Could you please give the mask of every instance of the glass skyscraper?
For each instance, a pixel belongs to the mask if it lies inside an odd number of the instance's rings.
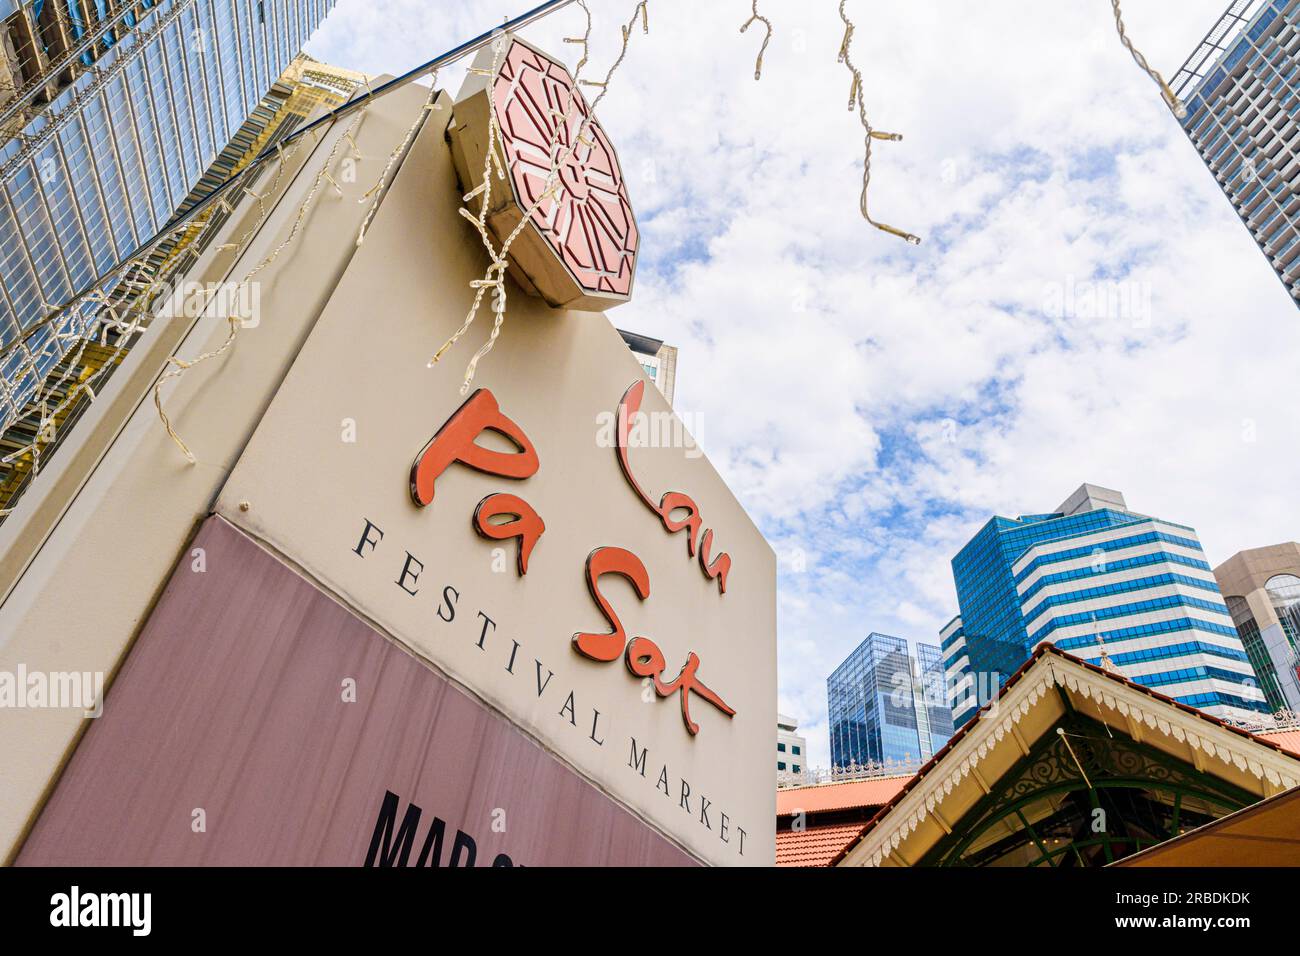
[[[948,740],[952,732],[951,715],[942,694],[942,660],[938,647],[918,644],[918,659],[912,660],[906,640],[873,632],[836,668],[827,681],[832,766],[837,767],[871,764],[900,764],[914,766],[926,760]]]
[[[954,728],[951,709],[947,703],[944,662],[942,652],[938,646],[918,643],[913,664],[914,706],[917,714],[919,739],[921,748],[921,759],[928,760],[951,739]]]
[[[1215,575],[1236,627],[1272,710],[1300,711],[1300,677],[1296,672],[1300,656],[1300,542],[1285,543],[1239,552],[1215,569]]]
[[[134,333],[109,326],[63,358],[47,378],[45,387],[25,401],[19,414],[0,433],[0,522],[4,521],[41,467],[46,467],[91,401],[87,393],[72,394],[70,383],[86,383],[99,392],[149,324],[146,319]],[[316,113],[342,105],[365,79],[362,74],[324,64],[300,53],[278,79],[200,179],[180,208],[185,211],[216,187],[247,166],[264,149],[275,146]],[[153,283],[173,283],[218,234],[229,215],[217,204],[197,214],[183,233],[163,241],[120,286],[123,293]]]
[[[1296,193],[1300,104],[1300,8],[1298,0],[1234,0],[1174,78],[1171,86],[1188,108],[1182,127],[1291,296],[1300,304],[1300,194]]]
[[[124,5],[98,0],[0,0],[0,346],[9,346],[51,310],[88,287],[162,228],[270,89],[333,4],[333,0],[144,0]],[[0,399],[15,416],[38,382],[76,343],[58,332],[79,332],[90,316],[75,311],[57,326],[43,327],[7,356],[1,369],[6,387]]]
[[[993,517],[953,559],[952,566],[961,614],[940,634],[956,725],[964,724],[1029,657],[1037,644],[1047,641],[1094,664],[1101,662],[1102,648],[1124,676],[1224,719],[1251,720],[1268,709],[1255,674],[1193,528],[1130,512],[1121,493],[1085,484],[1053,512],[1015,518]]]

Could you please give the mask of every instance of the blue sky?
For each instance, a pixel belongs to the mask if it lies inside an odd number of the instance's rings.
[[[1300,486],[1300,427],[1293,409],[1300,316],[1148,81],[1119,46],[1106,0],[987,0],[977,6],[941,0],[885,5],[851,0],[869,115],[878,128],[905,133],[905,142],[876,144],[871,196],[875,215],[926,238],[917,249],[869,228],[857,214],[862,132],[846,109],[848,75],[836,59],[842,32],[832,1],[759,0],[776,27],[760,83],[752,75],[760,34],[738,32],[750,11],[746,0],[650,0],[651,35],[638,36],[600,112],[629,175],[643,239],[636,298],[610,317],[681,347],[677,399],[704,448],[773,544],[780,559],[780,710],[801,720],[815,765],[828,763],[825,676],[872,629],[930,643],[957,608],[948,560],[990,515],[1048,511],[1085,480],[1122,489],[1133,509],[1197,527],[1213,564],[1244,548],[1300,538],[1294,489]],[[399,73],[524,9],[476,0],[341,0],[307,49],[320,59],[377,74]],[[1171,75],[1220,13],[1226,0],[1126,0],[1129,31],[1154,65]],[[593,67],[603,71],[633,2],[592,0],[596,37]],[[531,29],[526,36],[560,56],[573,52],[559,38],[581,30],[575,8]]]

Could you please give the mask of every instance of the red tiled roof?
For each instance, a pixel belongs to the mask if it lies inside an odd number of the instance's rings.
[[[776,865],[782,867],[826,867],[855,838],[862,828],[860,822],[813,827],[800,831],[778,831],[776,835]]]
[[[1278,731],[1266,731],[1258,734],[1258,736],[1279,746],[1295,755],[1300,756],[1300,729],[1291,729]],[[778,799],[778,806],[781,804]]]
[[[890,801],[913,776],[909,775],[882,777],[833,784],[781,789],[777,790],[777,816],[787,816],[799,811],[809,813],[882,806]]]

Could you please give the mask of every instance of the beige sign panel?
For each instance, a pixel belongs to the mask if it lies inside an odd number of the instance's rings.
[[[447,113],[434,113],[403,165],[390,194],[219,498],[219,513],[288,561],[358,614],[490,706],[590,781],[700,860],[719,865],[770,865],[774,858],[771,734],[775,713],[775,558],[770,548],[654,388],[644,388],[640,414],[628,417],[626,468],[620,463],[618,410],[630,386],[644,381],[638,363],[602,315],[551,309],[512,286],[508,319],[494,351],[482,362],[470,393],[460,394],[463,366],[489,333],[484,320],[433,369],[428,358],[460,324],[487,260],[471,227],[457,213],[460,199],[445,137]],[[520,543],[501,527],[528,511],[545,524],[521,574]],[[502,457],[474,453],[454,440],[489,418],[514,439],[489,431],[476,440]],[[422,469],[412,469],[432,441]]]

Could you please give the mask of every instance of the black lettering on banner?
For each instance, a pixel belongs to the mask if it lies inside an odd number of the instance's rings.
[[[643,778],[645,775],[648,749],[644,747],[640,749],[639,754],[635,738],[631,738],[631,755],[629,761],[629,766],[636,770]]]
[[[353,552],[364,559],[364,548],[368,545],[372,551],[384,537],[384,533],[380,529],[367,519],[365,519],[365,527],[359,542]],[[372,530],[378,532],[378,538],[372,540],[371,535]]]
[[[396,820],[399,800],[396,794],[386,791],[365,862],[365,867],[374,867],[378,857],[378,867],[407,866],[422,810],[413,804],[409,806],[394,840],[393,827]],[[381,842],[383,851],[380,857]]]
[[[438,617],[443,621],[447,623],[453,622],[456,614],[456,602],[459,598],[459,592],[450,585],[444,588],[443,595],[443,600],[439,605],[437,611]],[[444,614],[444,607],[447,612]]]
[[[488,634],[488,629],[490,625],[494,632],[497,626],[495,621],[481,611],[479,611],[478,616],[483,622],[480,638],[476,646],[481,650],[485,649],[484,645]]]
[[[365,867],[406,867],[410,865],[410,858],[423,810],[414,803],[409,804],[398,826],[399,796],[386,790],[377,819],[365,862]],[[416,867],[441,867],[447,830],[446,822],[438,817],[434,817],[415,863]],[[447,863],[448,867],[474,867],[477,857],[477,844],[473,837],[458,829],[452,842],[450,857]],[[492,867],[514,867],[514,863],[509,855],[502,853],[495,856]]]
[[[418,587],[413,590],[407,585],[408,578],[412,586],[417,584],[420,575],[424,569],[424,565],[407,551],[406,560],[401,573],[396,583],[404,592],[413,597],[418,595],[419,591]],[[412,565],[418,566],[418,570],[411,572]]]

